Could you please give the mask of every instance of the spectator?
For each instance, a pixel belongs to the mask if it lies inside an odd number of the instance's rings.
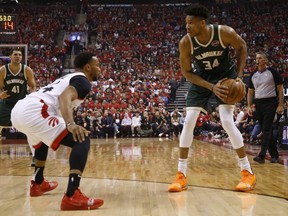
[[[131,127],[132,121],[127,112],[125,112],[124,115],[124,117],[121,122],[121,131],[122,137],[130,137],[131,135]]]
[[[178,136],[180,132],[180,117],[177,112],[173,112],[173,114],[171,118],[172,127],[173,133],[175,137],[179,137]]]
[[[144,133],[141,130],[141,116],[140,116],[138,111],[136,111],[135,114],[136,115],[132,117],[132,121],[131,126],[132,137],[136,136],[135,135],[135,131],[137,136],[142,136],[140,135]]]
[[[153,135],[153,132],[152,127],[150,122],[150,118],[148,112],[148,110],[147,110],[145,111],[144,111],[141,121],[141,129],[143,133],[144,138],[145,137],[149,137]]]
[[[119,112],[116,112],[114,118],[114,137],[118,135],[118,134],[122,135],[120,134],[121,120],[122,120],[121,116]]]
[[[179,132],[181,133],[183,129],[183,126],[185,122],[186,114],[186,109],[184,109],[179,120]]]
[[[101,119],[101,124],[103,128],[104,132],[104,135],[106,135],[106,137],[110,138],[114,137],[114,119],[112,115],[109,110],[105,110],[103,116],[102,121]]]
[[[98,111],[96,111],[95,118],[93,121],[92,126],[92,137],[103,138],[105,138],[105,129],[102,124],[102,120],[103,116],[102,117],[102,112]]]

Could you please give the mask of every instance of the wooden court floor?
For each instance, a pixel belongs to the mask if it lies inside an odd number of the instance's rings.
[[[189,189],[180,193],[167,193],[168,184],[173,180],[177,170],[178,156],[178,140],[165,138],[119,138],[115,139],[92,139],[88,161],[81,182],[80,188],[88,197],[103,198],[105,203],[100,209],[89,211],[72,211],[66,212],[60,211],[60,203],[67,186],[69,169],[68,164],[70,149],[62,146],[55,153],[50,149],[45,171],[45,175],[48,180],[57,180],[59,184],[58,188],[40,197],[29,197],[29,187],[34,168],[30,167],[31,157],[29,148],[25,140],[0,140],[0,195],[0,216],[20,215],[51,216],[62,215],[133,216],[222,216],[288,216],[288,165],[279,164],[272,164],[267,160],[264,165],[257,164],[252,160],[252,156],[248,156],[254,171],[258,179],[256,187],[252,192],[247,193],[235,192],[234,188],[240,179],[240,172],[235,152],[226,146],[199,140],[195,140],[190,150],[187,175],[189,184]]]

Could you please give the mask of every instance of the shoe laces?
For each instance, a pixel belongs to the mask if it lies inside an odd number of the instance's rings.
[[[183,174],[179,172],[176,174],[176,178],[174,182],[177,183],[177,182],[185,180],[185,178],[184,174]]]
[[[77,189],[80,196],[81,197],[85,199],[86,199],[87,203],[88,206],[92,206],[94,203],[94,199],[92,198],[87,197],[86,195],[81,192],[79,188]]]
[[[249,172],[250,171],[244,170],[240,173],[242,173],[242,176],[241,181],[244,182],[248,180],[249,181],[250,181],[252,176]]]
[[[84,198],[89,199],[84,193],[83,194],[79,188],[77,188],[77,190],[79,194],[79,196],[83,197]]]
[[[176,178],[177,179],[182,179],[183,178],[183,174],[181,173],[177,173]]]

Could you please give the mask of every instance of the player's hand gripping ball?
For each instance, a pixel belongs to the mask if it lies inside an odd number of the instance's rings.
[[[225,102],[227,104],[234,104],[240,102],[244,97],[246,93],[246,89],[245,85],[241,79],[240,78],[236,79],[224,79],[220,84],[228,87],[229,91],[226,99],[222,101]]]

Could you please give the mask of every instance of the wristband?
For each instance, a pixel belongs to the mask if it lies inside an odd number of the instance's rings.
[[[74,122],[70,122],[66,124],[66,128],[67,128],[71,125],[76,125],[76,123]]]
[[[211,89],[212,93],[213,92],[214,86],[215,86],[214,83]]]

